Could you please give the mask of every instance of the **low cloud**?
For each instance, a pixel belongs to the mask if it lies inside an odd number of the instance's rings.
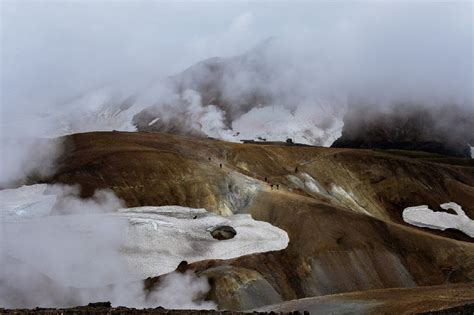
[[[460,110],[459,115],[473,107],[472,2],[305,3],[296,5],[291,3],[247,3],[229,4],[181,2],[177,3],[131,3],[27,2],[8,1],[2,4],[2,70],[1,91],[2,187],[24,182],[28,164],[40,164],[32,168],[47,169],[43,163],[32,162],[39,155],[56,151],[35,146],[15,149],[10,139],[29,139],[96,130],[137,130],[133,118],[144,110],[154,115],[147,122],[160,118],[155,126],[162,131],[202,135],[238,141],[233,135],[237,132],[246,133],[246,137],[295,138],[308,144],[327,145],[339,135],[344,113],[352,107],[369,104],[370,112],[400,104],[422,104],[431,108],[455,104]],[[179,74],[189,67],[205,59],[197,73],[185,78]],[[271,127],[251,128],[250,124],[259,119],[271,125],[288,125],[284,128]],[[177,90],[174,84],[179,77],[184,80]],[[185,95],[196,94],[192,101]],[[54,156],[39,159],[52,161]],[[258,118],[265,111],[265,119]],[[216,75],[212,69],[223,72]]]

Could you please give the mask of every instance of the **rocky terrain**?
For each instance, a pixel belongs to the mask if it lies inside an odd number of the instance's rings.
[[[301,299],[349,294],[347,299],[359,299],[373,306],[373,299],[363,292],[374,292],[378,299],[391,299],[386,310],[415,311],[392,298],[397,291],[413,297],[433,289],[423,299],[434,301],[416,310],[422,312],[474,302],[474,245],[470,237],[459,231],[450,229],[442,231],[412,226],[402,220],[403,208],[426,204],[432,209],[439,209],[439,204],[453,202],[461,205],[469,218],[474,218],[474,162],[470,159],[454,158],[428,153],[297,146],[242,144],[156,133],[94,132],[64,137],[66,150],[53,177],[46,179],[48,183],[81,184],[83,197],[89,197],[97,188],[110,188],[130,207],[174,205],[204,209],[225,216],[247,212],[256,220],[266,221],[287,232],[290,242],[284,250],[253,254],[227,260],[208,260],[187,265],[186,270],[209,279],[211,286],[207,299],[214,301],[220,309],[249,310]],[[310,308],[328,307],[323,297],[313,301]],[[159,277],[146,280],[146,287],[152,288],[161,281]],[[453,296],[441,299],[448,292]]]
[[[25,314],[39,314],[46,315],[67,314],[77,315],[106,314],[164,314],[175,315],[188,314],[194,315],[203,314],[210,314],[208,315],[219,314],[234,315],[247,314],[243,312],[231,311],[196,310],[168,310],[160,307],[152,309],[139,309],[123,307],[111,307],[110,303],[106,302],[101,302],[97,303],[90,303],[86,306],[81,306],[63,309],[55,308],[44,308],[8,310],[0,308],[0,314],[22,315]],[[278,312],[282,315],[286,314],[293,315],[308,314],[308,312],[303,312],[294,311],[290,312]],[[255,315],[262,314],[276,314],[273,312],[254,312]]]
[[[314,297],[293,301],[286,302],[262,308],[258,310],[270,310],[279,311],[304,309],[312,314],[323,314],[332,313],[337,314],[346,313],[369,314],[416,314],[428,312],[440,313],[444,310],[448,314],[452,314],[450,309],[455,305],[460,305],[455,307],[460,312],[464,311],[469,315],[468,311],[472,308],[472,304],[465,303],[471,303],[473,286],[461,284],[463,285],[449,285],[433,286],[413,288],[400,288],[364,291],[345,293],[318,297]]]

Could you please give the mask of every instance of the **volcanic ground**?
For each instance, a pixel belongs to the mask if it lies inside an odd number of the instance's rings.
[[[81,197],[89,198],[99,189],[109,189],[124,201],[126,209],[113,214],[130,218],[151,220],[164,213],[156,207],[177,206],[193,209],[189,216],[207,215],[223,216],[227,225],[235,225],[239,237],[239,226],[234,215],[250,215],[244,225],[257,229],[267,228],[269,233],[260,233],[261,240],[269,242],[279,237],[265,239],[264,234],[273,233],[289,240],[288,245],[279,243],[247,254],[243,253],[227,256],[202,256],[204,260],[194,259],[181,270],[208,279],[210,289],[205,298],[220,309],[241,310],[283,311],[298,310],[364,313],[402,313],[435,311],[474,302],[474,240],[460,229],[448,228],[443,230],[416,226],[403,221],[404,208],[424,205],[441,212],[440,204],[451,202],[460,206],[468,218],[474,218],[474,160],[427,153],[395,150],[372,150],[302,146],[287,144],[244,144],[150,132],[92,132],[63,137],[65,152],[58,161],[57,171],[53,176],[35,181],[50,184],[81,185]],[[164,277],[153,277],[153,268],[147,268],[145,286],[149,291],[158,286]],[[149,221],[148,234],[161,227]],[[133,247],[134,238],[130,238],[127,246]],[[188,260],[182,252],[178,260]],[[188,229],[203,228],[190,224]],[[232,240],[213,241],[225,243]]]

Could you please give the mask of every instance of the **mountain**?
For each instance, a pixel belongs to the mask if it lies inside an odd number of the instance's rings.
[[[471,158],[470,144],[474,143],[474,111],[457,106],[434,106],[430,107],[418,105],[398,104],[385,111],[380,111],[373,107],[362,106],[353,108],[345,116],[342,136],[333,143],[331,147],[395,149],[431,152],[445,155]]]
[[[271,76],[274,72],[272,59],[268,57],[275,48],[275,39],[269,38],[250,51],[238,56],[226,58],[214,57],[199,62],[178,74],[170,77],[171,83],[178,95],[189,89],[195,91],[200,95],[202,105],[212,104],[225,112],[225,125],[230,128],[233,121],[254,107],[270,105],[276,101],[276,96],[271,89],[269,81],[276,79]],[[139,130],[155,130],[159,126],[148,127],[143,122],[144,118],[139,115],[133,120]]]
[[[302,143],[329,146],[339,135],[341,127],[342,107],[329,105],[318,97],[314,86],[310,86],[312,79],[300,76],[311,76],[303,71],[297,71],[307,68],[303,61],[295,62],[277,39],[269,38],[245,53],[231,57],[214,57],[196,63],[185,70],[170,77],[168,83],[173,96],[156,100],[154,104],[146,107],[133,117],[133,123],[139,131],[148,131],[165,132],[183,135],[208,136],[231,141],[262,138],[279,141],[289,138]]]
[[[311,74],[305,73],[306,66],[304,62],[296,62],[275,38],[270,38],[245,53],[231,57],[215,57],[200,61],[177,74],[165,77],[157,73],[157,78],[150,82],[132,85],[116,84],[105,84],[70,98],[62,100],[47,113],[39,113],[33,118],[41,120],[48,129],[48,137],[90,131],[150,131],[193,136],[218,138],[228,141],[263,138],[268,140],[279,141],[291,138],[296,142],[308,144],[329,146],[341,134],[343,106],[334,106],[327,101],[322,101],[312,83]]]
[[[361,148],[396,149],[429,152],[458,157],[471,157],[471,146],[474,142],[474,114],[471,104],[455,105],[425,98],[417,102],[395,95],[389,101],[375,95],[361,95],[347,91],[343,84],[332,86],[331,76],[323,72],[324,59],[305,60],[305,55],[295,55],[277,39],[271,38],[244,53],[229,57],[215,57],[200,61],[177,74],[154,81],[139,88],[131,86],[103,86],[66,101],[58,112],[46,116],[49,121],[46,125],[57,124],[55,135],[91,131],[135,131],[158,132],[199,137],[210,137],[234,142],[247,139],[265,139],[271,141],[283,141],[290,138],[299,143],[347,148]]]
[[[468,217],[474,218],[474,163],[472,159],[452,158],[433,154],[412,152],[282,145],[238,144],[215,140],[157,133],[93,132],[63,137],[66,150],[59,162],[58,172],[46,181],[50,183],[77,184],[82,185],[82,197],[92,196],[96,189],[109,188],[130,207],[175,205],[204,209],[225,216],[247,212],[256,220],[265,221],[287,232],[290,240],[287,249],[253,254],[231,259],[202,261],[187,265],[185,269],[199,276],[207,276],[211,285],[208,297],[222,309],[246,310],[298,299],[371,290],[378,290],[387,296],[392,294],[388,288],[410,288],[416,292],[419,287],[464,283],[471,286],[474,277],[474,240],[456,229],[442,231],[414,226],[403,221],[402,212],[406,207],[426,205],[435,210],[444,202],[454,202],[462,206]],[[449,286],[445,289],[461,294],[466,287]],[[147,280],[146,285],[151,288],[160,281],[161,277]],[[361,294],[357,299],[370,300],[370,295]],[[452,306],[462,304],[453,300]],[[472,295],[465,300],[474,299]]]

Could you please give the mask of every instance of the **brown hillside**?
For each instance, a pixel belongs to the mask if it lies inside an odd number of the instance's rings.
[[[436,232],[407,225],[400,219],[404,207],[425,204],[437,210],[440,203],[452,201],[462,205],[469,217],[474,218],[474,167],[472,160],[462,159],[457,160],[428,156],[409,157],[402,154],[367,150],[229,143],[208,139],[200,139],[153,133],[102,133],[74,134],[66,138],[67,150],[61,161],[60,169],[50,181],[82,185],[84,197],[90,195],[97,188],[110,188],[130,206],[157,205],[177,205],[203,208],[225,215],[242,212],[251,213],[255,219],[267,221],[287,231],[290,239],[289,247],[279,252],[261,253],[223,261],[206,261],[189,265],[195,272],[207,275],[212,283],[211,297],[221,308],[248,309],[295,299],[339,293],[399,287],[409,287],[474,282],[474,245],[469,237],[457,231]]]

